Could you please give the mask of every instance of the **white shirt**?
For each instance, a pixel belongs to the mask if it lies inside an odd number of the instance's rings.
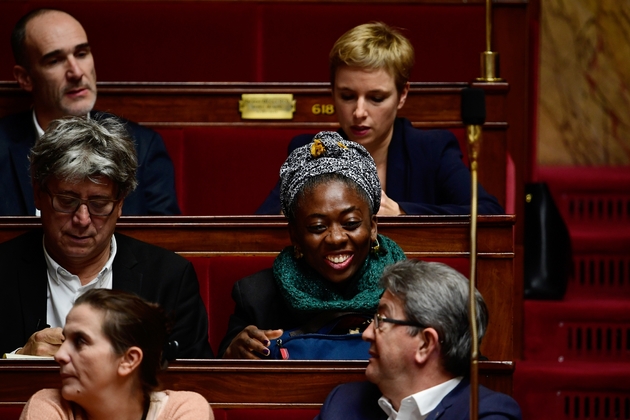
[[[36,116],[34,108],[33,110],[32,117],[38,136],[38,138],[44,135],[44,131],[39,124],[37,119]]]
[[[390,401],[382,395],[378,402],[380,407],[388,416],[388,420],[424,420],[430,412],[434,410],[444,397],[454,389],[461,381],[464,377],[457,377],[443,383],[417,393],[411,395],[405,398],[401,402],[398,413],[393,407]]]
[[[47,267],[48,286],[47,297],[47,324],[51,327],[63,327],[65,324],[66,317],[78,297],[88,290],[96,288],[112,289],[113,281],[113,277],[112,264],[117,251],[116,238],[112,236],[110,248],[110,254],[109,258],[97,276],[87,284],[82,286],[79,277],[70,273],[56,262],[52,258],[47,252],[44,245],[44,250]],[[44,328],[44,325],[39,325],[39,328]]]

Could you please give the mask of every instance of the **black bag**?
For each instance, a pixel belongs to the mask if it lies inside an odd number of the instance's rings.
[[[524,265],[524,295],[526,299],[560,299],[564,296],[569,278],[573,273],[573,267],[570,235],[568,230],[546,184],[542,183],[531,183],[525,185],[526,201],[525,206]]]
[[[269,347],[270,353],[269,358],[288,360],[368,360],[370,343],[362,340],[362,333],[372,320],[372,316],[363,314],[351,313],[326,313],[317,317],[306,325],[296,329],[285,331],[281,337],[272,341]]]

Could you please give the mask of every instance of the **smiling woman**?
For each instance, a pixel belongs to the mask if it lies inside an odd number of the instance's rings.
[[[352,312],[373,315],[382,291],[378,283],[382,270],[389,264],[405,258],[403,251],[391,240],[377,233],[376,215],[381,201],[381,189],[374,161],[363,146],[343,139],[335,132],[322,132],[316,135],[312,143],[295,150],[281,168],[281,205],[288,222],[290,236],[293,245],[284,249],[275,260],[272,269],[265,270],[243,279],[234,285],[232,296],[236,304],[235,312],[230,318],[227,334],[221,343],[220,352],[224,358],[257,358],[270,356],[269,344],[283,334],[282,329],[298,328],[316,319],[332,318],[335,314]],[[359,325],[345,325],[345,331],[357,329],[363,321],[359,316]],[[366,359],[367,353],[351,355],[355,359]]]
[[[184,420],[213,419],[212,411],[204,397],[196,393],[183,391],[158,391],[157,373],[163,365],[163,354],[169,330],[169,322],[165,314],[157,304],[151,304],[132,294],[122,291],[102,289],[92,289],[80,296],[68,315],[63,332],[65,338],[54,359],[60,364],[61,389],[45,389],[36,393],[29,401],[22,412],[20,420],[51,419],[87,419],[91,420],[129,418],[148,420]]]

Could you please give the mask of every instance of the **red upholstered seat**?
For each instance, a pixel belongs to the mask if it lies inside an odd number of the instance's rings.
[[[0,405],[0,420],[18,420],[22,411],[23,407],[22,405],[17,406],[11,405]]]
[[[269,127],[260,128],[238,127],[210,127],[199,126],[183,128],[159,128],[175,167],[176,189],[181,210],[184,215],[232,215],[253,214],[274,186],[278,179],[280,167],[286,158],[289,142],[294,136],[304,133],[304,129]],[[464,129],[452,129],[462,149],[464,163],[468,164]],[[319,130],[314,129],[311,133],[315,134]]]
[[[346,3],[320,2],[154,1],[63,2],[60,7],[76,16],[86,29],[96,58],[99,79],[103,81],[269,81],[328,81],[328,53],[335,40],[344,32],[358,24],[378,20],[405,29],[404,33],[414,45],[418,62],[412,75],[413,81],[468,81],[478,76],[479,54],[485,47],[484,3],[473,3],[457,8],[449,4],[352,2]],[[0,13],[0,38],[6,41],[0,44],[0,63],[0,80],[13,80],[11,70],[13,61],[9,43],[10,31],[22,14],[47,2],[25,0],[18,2],[2,2]],[[453,65],[453,56],[461,64]]]
[[[253,214],[274,187],[279,177],[279,170],[287,155],[287,147],[292,137],[305,132],[301,129],[276,128],[216,127],[191,127],[175,129],[171,128],[159,129],[174,163],[176,175],[176,188],[181,209],[184,215],[228,215]]]
[[[231,297],[231,291],[233,284],[241,278],[272,266],[274,257],[270,256],[215,256],[211,257],[187,257],[193,264],[199,280],[201,296],[208,310],[209,324],[209,339],[212,349],[216,352],[222,339],[226,333],[229,317],[234,312],[234,303]]]

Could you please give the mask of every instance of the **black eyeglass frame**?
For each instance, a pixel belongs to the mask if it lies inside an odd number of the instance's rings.
[[[385,317],[378,313],[375,313],[373,318],[374,328],[380,330],[382,326],[382,323],[391,323],[397,325],[411,326],[423,329],[429,328],[416,322],[411,321],[394,319]]]
[[[73,214],[79,209],[81,205],[85,204],[89,212],[90,216],[103,217],[107,217],[111,215],[116,207],[116,203],[120,202],[121,198],[113,199],[90,199],[86,200],[79,198],[63,194],[53,194],[48,188],[44,187],[42,189],[50,196],[51,200],[51,205],[54,211],[65,214]],[[113,203],[111,210],[106,214],[101,214],[93,213],[89,204],[96,201],[102,201],[109,202]],[[67,211],[58,209],[55,205],[55,197],[63,197],[71,199],[77,203],[73,211]]]

